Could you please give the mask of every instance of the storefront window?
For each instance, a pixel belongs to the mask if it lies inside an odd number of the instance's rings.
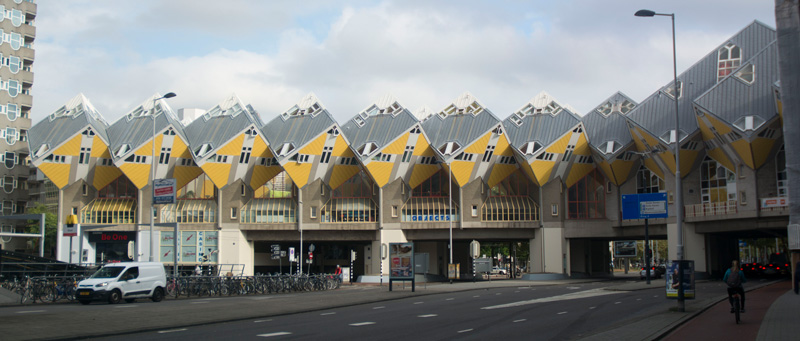
[[[320,221],[326,223],[342,223],[365,222],[373,222],[377,221],[377,208],[372,198],[372,189],[373,185],[370,179],[361,171],[346,181],[337,188],[332,191],[331,198],[322,208],[320,212]]]
[[[416,187],[412,189],[411,196],[402,208],[401,217],[401,221],[406,222],[436,222],[459,221],[459,208],[455,202],[456,194],[453,194],[451,202],[449,193],[450,185],[448,182],[449,173],[445,170],[441,170]],[[457,184],[452,188],[457,189]]]

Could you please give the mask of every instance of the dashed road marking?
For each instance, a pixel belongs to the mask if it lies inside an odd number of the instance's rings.
[[[569,312],[564,311],[562,312],[556,313],[559,315],[566,314]]]
[[[519,293],[521,291],[516,290],[518,291],[514,291],[515,293]]]
[[[417,305],[418,304],[424,304],[424,302],[414,302],[413,304]]]
[[[371,308],[374,310],[380,309],[384,309],[386,307],[384,306],[378,306],[376,307]]]
[[[125,308],[138,307],[138,305],[122,305],[118,306],[115,306],[115,308]]]
[[[495,309],[515,307],[539,303],[552,302],[584,298],[625,293],[621,291],[608,291],[601,289],[593,289],[584,291],[570,293],[562,295],[515,302],[480,308],[483,309]]]
[[[166,330],[158,331],[159,334],[173,333],[176,332],[186,331],[187,329],[185,328],[182,328],[178,329]]]
[[[28,311],[21,311],[15,312],[18,314],[35,313],[45,312],[47,310],[30,310]]]
[[[473,298],[477,298],[481,296],[480,295],[477,295],[473,296]]]
[[[461,330],[456,333],[464,333],[469,332],[474,330],[472,329],[464,329],[466,330]]]
[[[210,302],[207,301],[198,301],[194,302],[191,302],[191,304],[206,304]]]
[[[512,321],[512,323],[514,323],[523,322],[527,320],[525,319],[520,319]]]
[[[268,322],[272,321],[272,319],[267,319],[263,320],[258,320],[252,321],[255,323],[259,323]]]
[[[616,305],[616,304],[620,304],[623,302],[617,301],[613,303]]]
[[[252,300],[264,300],[272,298],[267,296],[266,296],[263,296],[259,297],[255,297],[249,298]]]
[[[274,337],[279,336],[290,335],[293,333],[289,332],[273,332],[275,333],[259,334],[256,336],[261,337]]]
[[[660,297],[657,295],[652,296],[655,298],[656,298]]]
[[[640,298],[635,299],[638,301],[639,301],[642,299]]]
[[[597,307],[593,306],[589,308],[591,310],[596,308]]]
[[[582,287],[578,287],[570,286],[571,287],[567,287],[567,289],[574,290],[580,289]]]
[[[323,316],[334,315],[337,313],[335,312],[328,312],[326,313],[322,313],[319,315]]]
[[[450,301],[456,299],[454,298],[447,298],[446,301]]]
[[[435,317],[439,315],[435,314],[426,314],[424,315],[418,315],[418,317],[423,318]]]
[[[360,322],[358,323],[352,323],[348,325],[358,327],[362,326],[371,325],[375,324],[375,322]]]

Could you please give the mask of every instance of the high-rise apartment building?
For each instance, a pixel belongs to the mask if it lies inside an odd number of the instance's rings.
[[[28,180],[35,172],[31,173],[29,166],[27,134],[31,126],[29,115],[33,102],[30,92],[33,82],[32,66],[34,61],[33,43],[36,35],[35,22],[37,6],[33,0],[0,0],[0,163],[0,186],[2,190],[0,197],[0,215],[23,214],[30,199]],[[19,250],[25,247],[22,238],[1,237],[0,242],[5,250]],[[11,231],[20,230],[24,221],[0,221],[3,231]]]

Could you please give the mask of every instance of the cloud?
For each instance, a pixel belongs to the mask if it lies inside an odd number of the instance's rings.
[[[232,93],[254,106],[265,121],[271,120],[309,92],[314,92],[342,124],[381,96],[391,92],[408,108],[427,106],[439,111],[464,91],[469,91],[499,117],[505,118],[541,91],[547,91],[563,104],[570,104],[583,114],[619,90],[640,101],[672,79],[671,34],[668,18],[636,18],[630,1],[592,2],[444,2],[410,1],[357,2],[341,5],[322,1],[309,3],[308,9],[291,2],[233,2],[224,7],[196,6],[196,2],[114,2],[106,3],[61,1],[39,8],[36,52],[33,121],[38,121],[78,93],[84,93],[110,122],[117,119],[154,93],[176,92],[179,97],[169,100],[170,106],[209,109]],[[698,16],[694,9],[718,7],[729,2],[714,1],[709,4],[677,4],[686,14],[679,15],[678,56],[679,73],[753,20],[769,18],[770,5],[745,3],[728,6],[731,16]],[[153,35],[170,31],[165,39]]]

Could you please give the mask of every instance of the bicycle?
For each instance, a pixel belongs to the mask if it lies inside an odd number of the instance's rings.
[[[733,302],[733,306],[735,317],[736,324],[739,324],[740,320],[740,311],[741,307],[740,302],[740,296],[737,292],[732,295]]]

